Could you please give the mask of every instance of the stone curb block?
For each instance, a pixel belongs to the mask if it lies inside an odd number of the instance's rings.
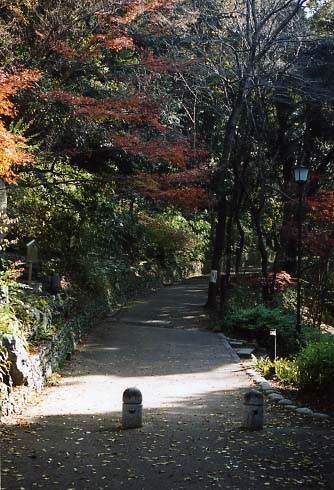
[[[283,398],[282,400],[278,401],[278,405],[282,406],[293,405],[293,402],[291,400]]]
[[[270,394],[269,393],[268,397],[271,401],[278,402],[283,400],[285,398],[282,395],[274,393]]]
[[[246,369],[246,373],[251,377],[254,382],[258,384],[262,391],[263,391],[270,401],[275,403],[281,407],[295,412],[297,414],[312,417],[319,420],[329,420],[330,418],[326,413],[315,412],[309,408],[303,407],[299,407],[294,405],[292,401],[284,398],[279,392],[279,391],[271,387],[271,386],[265,378],[253,369]]]
[[[313,415],[314,411],[308,408],[303,407],[295,409],[296,413],[304,415]]]

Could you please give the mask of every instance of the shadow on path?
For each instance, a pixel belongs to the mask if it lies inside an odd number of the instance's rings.
[[[164,288],[149,298],[137,302],[119,315],[97,325],[85,344],[65,369],[59,386],[49,388],[24,412],[17,425],[7,425],[2,431],[2,490],[32,489],[93,490],[107,489],[116,490],[184,490],[229,489],[241,490],[333,488],[333,427],[323,422],[318,422],[266,405],[266,423],[263,431],[246,432],[241,429],[244,393],[251,385],[230,347],[218,335],[198,330],[207,285],[200,278],[174,287]],[[143,393],[144,425],[141,429],[124,431],[119,428],[122,393],[128,387],[137,385]]]
[[[266,411],[266,424],[263,431],[245,432],[240,425],[242,390],[228,392],[214,392],[186,401],[174,408],[145,410],[143,429],[124,431],[119,428],[119,413],[42,417],[34,423],[6,428],[2,442],[3,490],[30,489],[34,488],[72,490],[108,489],[155,490],[204,490],[209,489],[262,490],[266,488],[291,490],[304,489],[332,488],[333,468],[333,432],[320,423],[308,425],[305,419],[293,415],[285,417],[268,407]]]

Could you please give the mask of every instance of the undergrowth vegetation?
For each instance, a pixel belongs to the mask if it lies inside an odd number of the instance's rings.
[[[305,392],[312,393],[325,398],[329,400],[334,401],[332,389],[334,376],[334,340],[330,334],[323,333],[317,341],[311,341],[306,346],[301,348],[295,355],[290,358],[281,358],[271,359],[268,357],[254,358],[255,367],[268,379],[275,378],[283,385],[288,386],[295,386]]]
[[[36,342],[49,339],[59,327],[64,318],[68,315],[72,307],[73,299],[70,295],[64,294],[52,295],[41,292],[35,293],[32,287],[25,283],[18,281],[23,273],[24,269],[21,263],[10,263],[2,261],[2,266],[3,270],[0,274],[0,290],[1,294],[0,303],[0,336],[7,334],[15,335],[19,337],[27,343],[35,344]]]
[[[209,225],[205,216],[193,214],[190,218],[184,217],[181,212],[172,206],[152,209],[135,196],[120,196],[116,191],[116,183],[112,181],[101,186],[101,180],[81,169],[74,169],[63,163],[54,166],[52,176],[44,171],[36,186],[36,175],[33,179],[29,173],[21,179],[20,185],[10,188],[11,215],[17,218],[14,226],[6,230],[6,235],[15,237],[15,242],[4,254],[9,260],[3,260],[0,275],[0,335],[8,333],[17,335],[27,342],[34,344],[51,338],[65,320],[91,301],[97,299],[105,304],[107,308],[115,308],[142,292],[165,282],[175,281],[200,270],[205,257],[209,235]],[[27,267],[25,261],[25,246],[33,238],[39,246],[39,265],[33,272],[33,285],[27,285]],[[45,291],[44,284],[45,278],[55,272],[62,277],[62,288],[56,295]],[[68,179],[73,181],[74,185],[68,184]]]
[[[228,328],[242,336],[246,336],[248,340],[256,340],[258,344],[268,349],[272,349],[272,339],[270,336],[270,329],[276,329],[277,333],[277,340],[281,353],[288,354],[292,352],[296,349],[298,340],[293,329],[294,318],[290,312],[278,307],[272,308],[260,304],[253,307],[230,311],[227,315],[225,319],[224,325]]]
[[[224,332],[251,341],[256,341],[257,345],[265,349],[268,355],[253,358],[254,366],[268,379],[275,379],[285,386],[295,387],[305,393],[315,393],[319,396],[333,401],[332,387],[334,376],[334,340],[333,336],[312,325],[312,321],[303,324],[301,336],[296,334],[295,325],[296,320],[295,313],[295,296],[289,287],[284,288],[272,296],[271,304],[265,305],[260,302],[261,295],[254,285],[254,280],[243,278],[230,291],[231,298],[229,302],[229,306],[224,316],[223,327]],[[274,345],[273,338],[269,332],[275,328],[277,337],[277,358],[274,357]]]

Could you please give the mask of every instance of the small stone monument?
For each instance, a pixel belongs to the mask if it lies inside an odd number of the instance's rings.
[[[138,428],[142,427],[142,395],[139,389],[135,388],[128,388],[124,391],[123,396],[122,423],[123,429],[131,429]]]
[[[36,241],[37,240],[31,240],[26,246],[26,261],[28,268],[28,284],[31,284],[33,267],[38,267],[39,263],[38,252],[38,245]]]
[[[244,398],[244,405],[243,428],[250,430],[259,430],[263,428],[263,411],[263,394],[256,390],[252,389],[245,393]]]

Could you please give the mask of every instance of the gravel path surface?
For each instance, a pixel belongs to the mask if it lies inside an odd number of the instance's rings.
[[[14,421],[2,428],[2,473],[1,490],[29,490],[34,488],[72,490],[126,489],[145,490],[266,489],[334,489],[333,428],[329,421],[314,420],[309,417],[287,412],[266,401],[265,408],[265,425],[263,430],[250,432],[241,428],[244,392],[255,386],[224,337],[200,329],[207,284],[199,277],[172,287],[165,288],[98,324],[83,346],[67,365],[57,386],[48,388]],[[120,424],[123,390],[136,385],[143,394],[144,425],[141,429],[122,430]]]

